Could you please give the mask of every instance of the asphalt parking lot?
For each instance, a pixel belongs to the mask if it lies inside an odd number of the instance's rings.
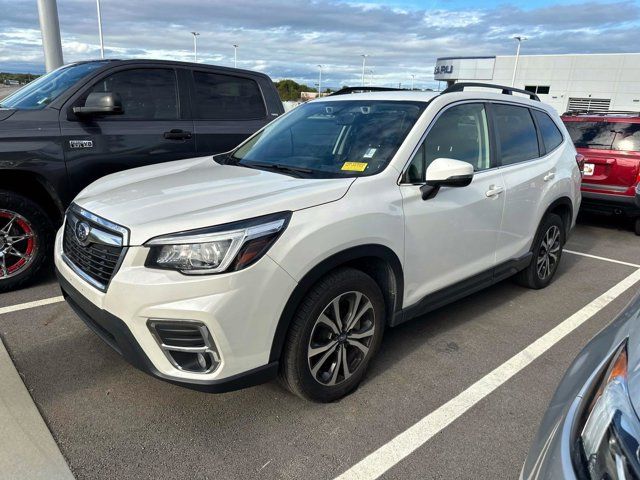
[[[638,282],[609,299],[610,303],[592,312],[567,335],[549,344],[539,356],[465,407],[440,408],[519,353],[638,270],[640,259],[640,239],[619,223],[591,218],[579,224],[566,248],[555,282],[542,291],[527,290],[507,281],[385,333],[381,351],[360,389],[341,401],[325,405],[309,403],[288,394],[275,383],[221,395],[199,393],[162,382],[133,369],[89,331],[64,302],[11,310],[13,306],[59,296],[53,275],[29,289],[0,295],[0,335],[69,465],[78,478],[148,478],[247,479],[251,478],[330,479],[347,472],[342,478],[373,478],[369,472],[384,471],[381,478],[426,479],[517,478],[531,441],[553,391],[572,359],[593,335],[610,322],[638,290]],[[403,437],[403,432],[427,417],[433,432]],[[382,467],[373,452],[387,445],[395,456]]]

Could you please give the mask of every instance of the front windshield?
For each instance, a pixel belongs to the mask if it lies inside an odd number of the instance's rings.
[[[269,125],[232,154],[230,160],[247,167],[270,169],[294,174],[325,178],[351,176],[372,175],[384,169],[392,158],[425,108],[426,102],[367,100],[344,100],[346,101],[313,102],[298,107],[287,115]]]
[[[61,67],[31,82],[11,95],[2,100],[0,107],[22,110],[38,110],[43,108],[54,100],[75,83],[92,71],[103,66],[106,62],[92,62]]]

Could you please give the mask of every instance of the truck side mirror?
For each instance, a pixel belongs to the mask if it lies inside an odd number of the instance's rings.
[[[75,115],[82,116],[109,115],[123,114],[124,111],[119,93],[113,92],[95,92],[89,94],[85,102],[85,106],[79,106],[72,108]]]

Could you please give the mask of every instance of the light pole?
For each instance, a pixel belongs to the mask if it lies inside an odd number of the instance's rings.
[[[96,0],[97,12],[99,35],[100,45],[101,59],[104,59],[104,48],[103,35],[102,28],[101,13],[101,9],[100,0]]]
[[[365,86],[365,72],[366,58],[370,55],[366,54],[361,54],[363,60],[362,63],[362,86]]]
[[[59,22],[57,8],[56,0],[38,0],[37,4],[38,8],[40,28],[41,29],[46,71],[49,72],[63,65],[63,57],[61,43]]]
[[[519,59],[521,44],[523,40],[524,42],[527,38],[523,36],[514,36],[513,39],[517,40],[518,43],[517,46],[516,56],[515,60],[513,73],[511,85],[513,87],[515,83],[515,81],[517,69]]]
[[[322,71],[323,65],[319,64],[317,65],[319,68],[319,72],[318,91],[318,97],[322,96],[321,95],[322,85]]]
[[[190,33],[193,35],[194,41],[194,62],[197,63],[197,38],[200,34],[200,33],[193,31]]]
[[[414,86],[415,74],[412,74],[411,77],[412,81],[411,79],[411,88],[412,92],[414,90]]]
[[[368,72],[370,76],[369,85],[370,86],[374,85],[373,84],[373,77],[374,73],[373,69],[370,69]]]
[[[236,44],[233,45],[234,49],[234,68],[237,68],[237,53],[238,45]]]

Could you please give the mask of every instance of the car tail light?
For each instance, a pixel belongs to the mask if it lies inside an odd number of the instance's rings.
[[[585,158],[585,156],[581,154],[577,153],[575,157],[577,164],[581,173],[582,174],[584,170]]]

